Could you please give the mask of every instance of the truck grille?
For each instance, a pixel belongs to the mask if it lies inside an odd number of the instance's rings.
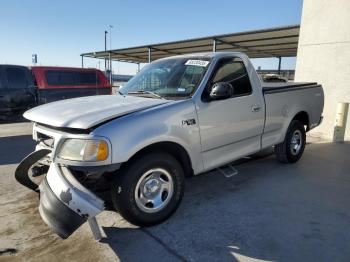
[[[43,145],[45,147],[50,148],[52,149],[54,145],[54,138],[46,135],[39,132],[37,134],[37,139],[41,145]]]

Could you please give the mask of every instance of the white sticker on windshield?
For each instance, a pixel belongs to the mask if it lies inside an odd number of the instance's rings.
[[[178,92],[185,92],[187,90],[184,88],[178,88],[178,90],[177,88]]]
[[[209,63],[209,61],[201,60],[189,60],[184,64],[186,65],[190,65],[197,66],[206,67]]]

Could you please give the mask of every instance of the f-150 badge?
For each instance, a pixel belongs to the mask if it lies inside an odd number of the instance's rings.
[[[196,124],[196,120],[194,119],[186,119],[188,120],[184,120],[182,121],[182,125],[195,125]]]

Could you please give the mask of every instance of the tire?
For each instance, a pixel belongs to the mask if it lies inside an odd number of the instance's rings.
[[[132,161],[118,173],[111,190],[112,200],[114,208],[119,212],[124,219],[133,224],[139,226],[150,226],[161,223],[169,217],[175,212],[179,205],[183,196],[184,190],[184,172],[181,166],[177,160],[169,154],[161,152],[162,153],[151,153],[143,155]]]
[[[306,142],[306,135],[305,128],[302,122],[297,120],[293,120],[290,124],[287,131],[285,138],[283,142],[277,145],[275,145],[274,149],[276,156],[277,160],[283,163],[294,163],[298,161],[301,157],[304,151]]]

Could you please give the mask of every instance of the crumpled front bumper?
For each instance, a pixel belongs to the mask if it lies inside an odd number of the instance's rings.
[[[68,168],[54,163],[51,163],[47,176],[39,186],[40,192],[40,201],[39,210],[42,217],[46,224],[52,228],[57,234],[63,238],[67,238],[69,236],[82,224],[89,218],[94,217],[104,210],[104,201],[99,198],[94,194],[79,183],[74,177]]]
[[[92,218],[104,210],[104,201],[96,196],[96,195],[81,185],[75,178],[68,168],[64,166],[55,163],[51,163],[47,174],[39,186],[40,196],[39,212],[45,223],[56,233],[63,238],[67,238],[79,227],[90,218]],[[20,170],[22,174],[29,171],[28,169],[30,165],[24,161],[21,162],[16,171]],[[27,183],[18,182],[30,188]]]
[[[87,220],[80,216],[73,211],[61,202],[59,198],[53,193],[45,177],[40,186],[40,200],[39,211],[42,218],[47,225],[57,234],[64,239],[68,237]]]

